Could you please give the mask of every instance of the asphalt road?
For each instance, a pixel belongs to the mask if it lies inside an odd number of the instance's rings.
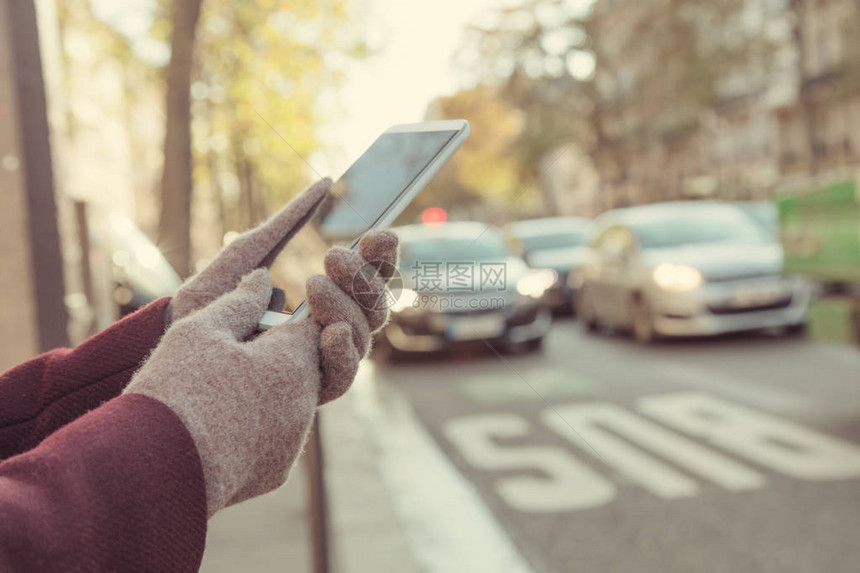
[[[485,349],[373,369],[378,380],[402,388],[420,420],[457,469],[471,483],[528,564],[537,572],[572,572],[831,573],[860,571],[860,352],[760,334],[642,347],[620,336],[586,336],[572,319],[556,322],[541,353],[501,358]]]

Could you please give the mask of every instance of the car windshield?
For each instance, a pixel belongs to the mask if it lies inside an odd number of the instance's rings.
[[[500,236],[488,234],[477,239],[470,237],[461,237],[451,238],[447,237],[429,238],[405,241],[401,246],[401,268],[408,269],[416,262],[452,262],[502,260],[509,255],[504,242]]]
[[[675,213],[630,225],[641,247],[653,249],[679,247],[689,245],[724,243],[758,243],[769,240],[762,228],[743,212],[723,209],[708,209],[701,212],[691,212]]]
[[[747,205],[738,205],[742,209],[758,223],[765,227],[767,232],[777,234],[779,229],[779,215],[778,210],[773,204],[765,202],[760,202]]]
[[[575,231],[546,233],[523,236],[519,238],[525,251],[529,251],[573,247],[582,246],[585,238],[583,232]]]

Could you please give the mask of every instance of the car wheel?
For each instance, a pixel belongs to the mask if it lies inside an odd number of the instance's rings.
[[[651,310],[646,300],[641,296],[636,296],[631,303],[631,328],[634,339],[641,344],[650,344],[656,340],[657,336],[654,330]]]
[[[586,290],[582,290],[579,294],[578,300],[578,304],[576,309],[577,319],[581,321],[587,332],[594,332],[598,329],[599,325],[597,317],[591,298]]]
[[[785,327],[784,332],[785,337],[802,337],[806,335],[807,327],[806,323],[802,323],[798,324],[795,324]]]
[[[527,342],[527,350],[531,352],[538,352],[542,349],[544,337],[538,337],[540,338],[533,339]]]

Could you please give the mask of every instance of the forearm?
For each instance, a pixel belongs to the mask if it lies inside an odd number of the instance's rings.
[[[154,302],[89,339],[74,349],[60,349],[49,352],[24,363],[0,376],[0,460],[19,454],[39,444],[46,436],[119,394],[156,345],[165,329],[164,315],[169,299],[165,298]]]
[[[206,500],[202,466],[192,439],[182,422],[166,405],[145,396],[127,395],[116,399],[54,433],[33,450],[0,463],[0,571],[197,571],[202,558],[206,531]]]

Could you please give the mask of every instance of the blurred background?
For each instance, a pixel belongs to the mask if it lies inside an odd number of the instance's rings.
[[[324,422],[331,567],[339,571],[857,571],[860,556],[855,533],[860,523],[860,354],[860,3],[856,0],[439,0],[433,3],[386,0],[0,0],[0,371],[52,347],[73,345],[156,298],[169,295],[242,231],[265,219],[321,174],[338,177],[383,130],[396,123],[464,117],[473,135],[398,221],[405,287],[353,390]],[[321,568],[305,519],[320,512],[308,506],[301,473],[280,492],[219,515],[212,523],[204,570]],[[325,245],[313,243],[272,271],[283,281],[298,280]],[[456,266],[467,263],[475,274],[470,288],[446,288]],[[481,265],[504,264],[505,281],[487,290]],[[413,276],[427,263],[439,264],[433,286]]]

